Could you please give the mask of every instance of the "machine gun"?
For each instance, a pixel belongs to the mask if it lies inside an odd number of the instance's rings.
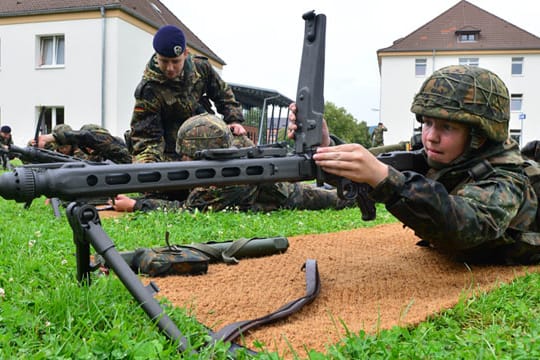
[[[1,154],[6,154],[10,156],[19,158],[22,162],[31,164],[48,164],[47,167],[52,168],[51,163],[81,162],[86,162],[93,163],[86,160],[45,149],[32,146],[21,147],[11,144],[8,149],[0,149]],[[31,165],[28,167],[35,166]]]
[[[305,30],[297,97],[297,129],[295,137],[295,151],[289,154],[286,148],[259,146],[241,149],[222,149],[201,151],[198,155],[199,160],[189,161],[140,164],[93,164],[85,162],[46,164],[39,166],[22,166],[0,176],[0,197],[27,203],[40,196],[55,197],[71,202],[66,210],[76,246],[77,268],[77,279],[83,283],[90,284],[90,243],[116,274],[147,314],[170,339],[179,342],[179,350],[183,351],[189,347],[187,341],[153,297],[153,286],[145,287],[116,249],[113,242],[102,229],[97,210],[88,203],[89,199],[123,193],[163,191],[172,191],[200,186],[244,184],[257,184],[269,182],[316,180],[320,184],[327,182],[335,185],[341,197],[356,198],[367,220],[375,218],[375,206],[366,196],[366,186],[323,173],[316,165],[312,157],[322,140],[325,38],[326,16],[312,11],[303,15]],[[414,168],[416,160],[409,152],[382,156],[381,160],[399,169]],[[307,296],[290,307],[295,309],[311,301],[318,292],[318,286],[309,286],[312,296]],[[318,283],[318,277],[310,276],[310,284]],[[239,348],[233,342],[231,349]]]

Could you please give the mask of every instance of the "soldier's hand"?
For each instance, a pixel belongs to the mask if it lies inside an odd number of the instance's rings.
[[[388,176],[388,166],[376,158],[371,152],[361,145],[357,144],[344,144],[331,147],[319,147],[313,157],[317,165],[321,167],[326,172],[343,177],[358,183],[366,183],[374,187]]]
[[[297,109],[296,107],[296,103],[292,102],[289,106],[289,110],[290,110],[289,114],[288,119],[287,137],[290,139],[294,139],[294,134],[297,128],[296,121],[296,113]],[[329,134],[329,130],[326,122],[323,117],[322,128],[322,137],[321,146],[325,147],[330,145],[331,142]]]
[[[115,211],[124,212],[133,212],[136,202],[136,200],[132,199],[125,195],[121,194],[120,194],[115,197],[114,201],[109,199],[108,204],[112,206]]]
[[[228,126],[231,130],[234,135],[238,136],[247,134],[247,132],[243,126],[241,124],[237,123],[230,123],[232,124],[228,124]]]
[[[52,134],[45,134],[43,135],[39,135],[38,140],[37,146],[40,148],[44,148],[46,144],[47,144],[56,140]],[[29,141],[31,142],[34,147],[35,145],[35,140],[33,139]]]

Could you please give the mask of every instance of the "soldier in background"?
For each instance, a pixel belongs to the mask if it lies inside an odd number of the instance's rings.
[[[0,146],[2,146],[5,150],[9,150],[9,146],[13,144],[13,141],[11,131],[11,127],[7,125],[3,125],[0,129]],[[2,153],[1,160],[3,169],[5,170],[9,168],[9,162],[10,158],[8,154],[4,153]]]
[[[131,122],[129,135],[135,162],[180,161],[179,155],[175,151],[177,132],[182,123],[192,116],[206,112],[213,113],[209,100],[213,101],[218,112],[223,115],[223,119],[237,136],[245,135],[246,131],[241,124],[244,120],[241,107],[228,84],[223,81],[206,58],[188,55],[184,33],[178,28],[170,24],[159,29],[153,39],[153,47],[155,51],[144,71],[143,77],[135,91],[135,104]]]
[[[524,171],[525,164],[517,143],[509,138],[510,99],[507,87],[497,75],[486,69],[468,66],[448,66],[436,71],[425,81],[414,99],[411,110],[422,125],[422,143],[428,169],[426,173],[412,170],[400,172],[381,161],[359,144],[348,144],[318,148],[313,158],[324,171],[361,183],[366,183],[373,187],[368,196],[375,201],[385,204],[387,210],[415,232],[422,240],[419,244],[431,247],[460,261],[517,264],[540,263],[540,231],[537,217],[538,199]],[[294,111],[290,113],[289,137],[293,137],[296,128]],[[326,145],[331,144],[328,138],[321,141]]]
[[[74,130],[67,124],[60,124],[53,129],[52,133],[40,135],[38,139],[38,147],[53,149],[62,153],[72,156],[92,161],[100,162],[108,160],[118,164],[123,163],[132,163],[132,158],[123,140],[110,134],[109,130],[94,124],[83,125],[78,131]],[[29,144],[33,145],[35,140],[31,139]]]
[[[303,183],[278,182],[255,185],[240,185],[197,187],[191,190],[185,201],[169,201],[146,197],[132,199],[120,194],[114,201],[110,203],[116,211],[130,211],[162,209],[171,209],[213,211],[229,210],[246,211],[261,211],[266,212],[281,209],[316,210],[329,208],[340,209],[356,205],[356,201],[346,201],[339,198],[335,189],[331,190],[320,188],[311,184]],[[188,119],[180,128],[178,132],[176,150],[183,161],[188,161],[193,159],[197,151],[206,149],[229,148],[233,145],[233,135],[225,123],[215,115],[201,114]]]
[[[384,135],[383,133],[388,130],[387,129],[383,124],[382,122],[379,122],[377,126],[373,131],[372,136],[372,147],[375,147],[384,146]]]

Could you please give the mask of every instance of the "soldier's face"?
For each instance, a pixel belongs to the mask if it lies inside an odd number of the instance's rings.
[[[448,164],[463,154],[469,143],[470,128],[466,125],[441,119],[432,118],[424,116],[422,128],[422,140],[428,159],[444,164]]]
[[[66,155],[70,155],[71,154],[72,146],[70,145],[62,145],[57,147],[57,151],[61,153]]]
[[[187,57],[187,51],[185,51],[180,56],[172,58],[163,56],[157,53],[157,60],[158,66],[164,75],[169,79],[173,79],[179,77],[182,73],[186,57]]]

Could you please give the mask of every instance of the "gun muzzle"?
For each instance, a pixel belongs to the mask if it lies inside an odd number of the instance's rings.
[[[28,203],[40,195],[36,193],[35,178],[34,173],[31,169],[22,167],[17,167],[13,171],[4,173],[0,175],[0,196],[8,200],[14,200],[18,202]]]

